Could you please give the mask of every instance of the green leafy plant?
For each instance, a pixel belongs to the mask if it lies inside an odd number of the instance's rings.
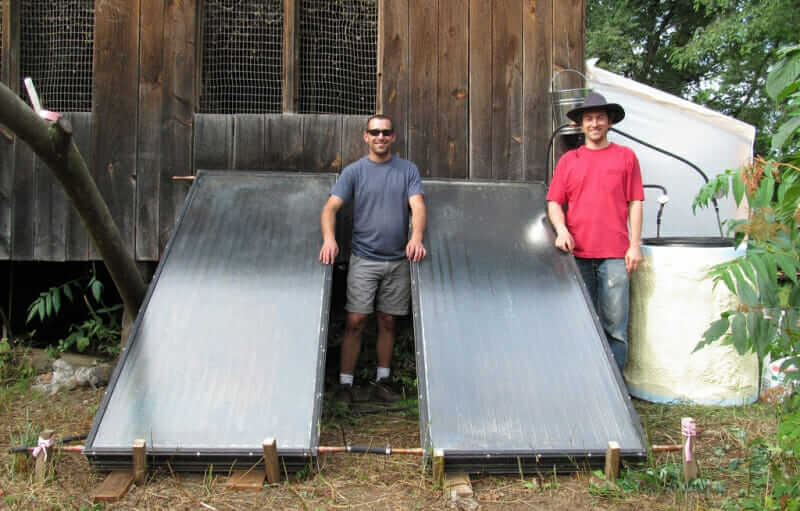
[[[794,365],[800,368],[800,331],[797,326],[800,315],[800,284],[797,279],[800,268],[800,168],[800,156],[795,149],[800,130],[800,96],[800,45],[782,51],[782,59],[770,73],[767,80],[767,93],[777,102],[788,102],[794,115],[780,127],[773,139],[773,148],[786,151],[782,161],[757,159],[738,173],[730,171],[720,175],[702,188],[695,199],[694,207],[706,207],[712,198],[732,193],[738,206],[746,199],[749,213],[746,220],[731,220],[726,223],[737,244],[746,243],[746,255],[711,267],[709,275],[715,286],[722,282],[738,299],[738,306],[724,312],[706,331],[696,350],[717,341],[732,345],[741,355],[752,350],[762,362],[769,356],[773,359],[785,359],[782,370]],[[797,371],[786,373],[789,378],[798,378]]]
[[[29,357],[27,357],[25,351],[18,347],[13,345],[10,340],[4,337],[0,339],[0,385],[5,385],[11,382],[23,380],[32,376],[34,373]]]
[[[757,159],[739,173],[729,171],[705,185],[696,197],[694,206],[706,207],[711,199],[732,193],[737,205],[747,200],[748,216],[745,220],[729,221],[727,225],[737,244],[746,243],[746,255],[715,266],[708,272],[715,286],[722,282],[737,298],[739,303],[710,325],[695,350],[716,342],[730,344],[741,354],[751,351],[757,354],[762,365],[766,359],[785,359],[781,367],[789,383],[800,378],[798,371],[785,371],[791,366],[800,367],[800,219],[800,44],[780,51],[780,60],[770,72],[766,82],[767,94],[779,105],[783,105],[788,115],[772,137],[772,152],[780,157],[775,160]],[[722,508],[728,509],[781,510],[800,510],[800,476],[796,454],[800,446],[800,398],[794,396],[779,422],[777,437],[773,443],[758,439],[750,443],[748,461],[732,460],[728,467],[733,471],[746,464],[747,488]]]
[[[90,276],[71,280],[58,286],[54,286],[42,292],[28,307],[27,323],[37,320],[42,323],[57,317],[62,310],[65,299],[73,303],[80,299],[84,304],[88,316],[84,321],[70,323],[67,336],[59,340],[56,348],[52,348],[48,351],[56,355],[73,349],[79,352],[90,350],[96,353],[114,356],[119,352],[120,323],[118,317],[123,304],[107,305],[103,299],[104,284],[96,277],[95,271]]]

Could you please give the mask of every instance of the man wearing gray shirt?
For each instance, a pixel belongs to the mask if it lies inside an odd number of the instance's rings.
[[[347,318],[340,359],[340,383],[334,399],[349,404],[352,400],[353,377],[361,346],[362,331],[370,313],[376,311],[378,333],[377,348],[378,366],[373,391],[375,398],[389,402],[399,399],[388,385],[395,333],[395,316],[407,315],[410,302],[410,272],[409,261],[418,262],[426,256],[423,240],[426,224],[426,213],[420,176],[415,164],[391,154],[391,147],[396,138],[390,118],[376,114],[368,120],[363,136],[368,148],[368,155],[345,167],[321,213],[322,247],[318,259],[324,264],[333,264],[339,250],[335,237],[336,212],[347,202],[353,201],[353,224],[352,249],[347,280]],[[408,236],[409,210],[411,214],[411,237]]]

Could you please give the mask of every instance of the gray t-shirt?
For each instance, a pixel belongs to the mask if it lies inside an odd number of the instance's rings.
[[[417,166],[409,161],[393,155],[387,163],[375,163],[366,156],[346,167],[330,192],[345,202],[353,201],[353,221],[352,252],[362,258],[385,261],[402,259],[405,255],[405,247],[408,241],[409,197],[423,193],[423,187]]]

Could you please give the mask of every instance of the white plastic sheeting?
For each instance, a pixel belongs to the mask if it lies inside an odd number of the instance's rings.
[[[755,134],[755,127],[656,89],[598,68],[595,59],[586,62],[587,86],[605,96],[608,101],[622,104],[627,115],[615,128],[651,144],[689,160],[705,172],[710,178],[728,169],[738,169],[751,160]],[[644,184],[660,184],[668,189],[669,199],[662,216],[661,236],[720,236],[713,208],[698,209],[695,216],[692,212],[692,201],[703,183],[702,177],[688,165],[615,133],[611,133],[609,138],[614,142],[631,147],[636,152],[641,164]],[[643,237],[655,237],[659,190],[646,188],[645,198]],[[734,201],[730,198],[719,201],[721,220],[733,217],[735,212]]]

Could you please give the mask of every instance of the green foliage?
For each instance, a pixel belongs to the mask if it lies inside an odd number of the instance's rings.
[[[737,244],[746,242],[746,255],[713,267],[708,273],[715,286],[721,283],[738,299],[738,306],[723,313],[706,331],[696,350],[718,341],[732,345],[741,355],[752,350],[762,361],[768,356],[774,359],[788,358],[784,367],[794,364],[800,368],[800,331],[797,326],[800,315],[800,284],[797,277],[800,272],[800,168],[791,163],[798,155],[790,151],[785,157],[786,161],[767,161],[761,158],[738,173],[727,171],[705,185],[697,195],[693,207],[706,207],[711,199],[733,193],[737,206],[746,198],[749,209],[748,219],[726,222],[729,232],[734,235]],[[800,45],[781,51],[782,59],[768,75],[769,95],[777,100],[783,97],[800,111],[797,95],[800,88]],[[777,148],[784,148],[799,135],[797,126],[792,133],[773,143]],[[786,373],[789,378],[798,378],[797,371]]]
[[[779,49],[797,42],[796,28],[800,23],[800,13],[795,0],[662,0],[658,2],[647,0],[593,0],[586,3],[587,26],[586,35],[586,57],[598,57],[601,67],[732,116],[756,126],[758,135],[756,153],[766,155],[770,149],[768,133],[788,117],[784,110],[775,108],[764,88],[766,71],[780,59]]]
[[[800,434],[800,425],[797,412],[782,417],[777,443],[771,444],[758,437],[747,446],[747,460],[736,459],[737,463],[729,466],[730,471],[745,471],[746,483],[736,496],[726,500],[721,507],[726,510],[739,510],[743,509],[764,511],[791,510],[800,510],[800,481],[798,477],[797,464],[790,442],[784,439],[780,431],[787,431],[795,440]]]
[[[798,277],[800,266],[800,174],[797,144],[800,135],[800,96],[800,44],[778,52],[780,60],[772,69],[766,81],[767,94],[778,104],[782,103],[793,115],[778,128],[772,139],[772,148],[783,153],[780,161],[768,161],[759,158],[740,173],[728,172],[703,187],[695,200],[695,206],[706,206],[712,197],[733,192],[738,205],[746,197],[749,211],[747,220],[729,222],[727,226],[738,242],[746,242],[746,255],[715,266],[708,272],[715,286],[721,283],[738,298],[738,306],[724,312],[706,331],[696,350],[717,341],[732,345],[740,353],[754,351],[762,362],[767,358],[786,359],[781,369],[794,365],[800,368],[800,284]],[[760,439],[752,443],[746,465],[748,485],[743,493],[722,507],[729,509],[773,510],[800,510],[800,479],[796,455],[800,446],[800,398],[794,397],[793,410],[781,416],[775,444]],[[788,380],[799,378],[798,371],[786,371]],[[730,469],[736,470],[741,463],[731,461]]]
[[[58,286],[54,286],[43,292],[28,306],[27,323],[37,320],[42,323],[57,317],[62,310],[64,299],[74,303],[78,296],[83,303],[88,317],[82,321],[70,323],[67,336],[59,340],[57,347],[48,350],[56,355],[70,350],[81,352],[87,351],[113,356],[119,352],[120,325],[118,317],[123,305],[119,304],[108,306],[103,299],[104,285],[93,272],[91,276],[72,280]]]
[[[589,488],[590,494],[603,498],[620,498],[637,493],[644,493],[653,494],[665,491],[683,490],[703,493],[709,491],[719,494],[724,493],[726,487],[720,482],[702,478],[695,479],[686,485],[684,481],[681,464],[677,463],[667,463],[660,466],[653,466],[642,469],[625,468],[621,473],[619,478],[613,483],[606,481],[604,473],[597,469],[592,474],[601,482],[591,482]]]
[[[33,376],[34,371],[29,360],[22,349],[14,346],[6,337],[0,338],[0,385],[5,385],[12,382],[22,380]]]

